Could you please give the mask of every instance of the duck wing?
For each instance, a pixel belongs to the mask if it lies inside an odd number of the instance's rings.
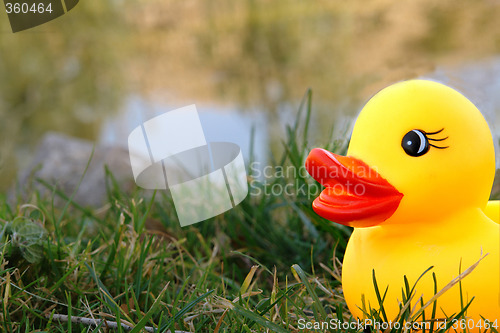
[[[484,208],[484,213],[491,219],[495,222],[500,224],[500,202],[499,200],[495,200],[493,201],[489,201],[485,209]]]

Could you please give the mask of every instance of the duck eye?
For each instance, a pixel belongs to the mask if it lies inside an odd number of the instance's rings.
[[[405,135],[402,140],[401,144],[405,152],[409,155],[415,157],[421,156],[425,154],[429,151],[429,142],[427,137],[422,131],[418,130],[412,130]]]

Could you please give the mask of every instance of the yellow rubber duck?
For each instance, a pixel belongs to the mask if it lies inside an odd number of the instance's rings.
[[[346,158],[318,148],[312,150],[306,161],[307,171],[326,188],[313,203],[314,212],[329,220],[354,227],[343,261],[342,284],[347,305],[354,316],[360,319],[366,318],[361,308],[379,308],[373,282],[373,270],[381,295],[388,288],[383,305],[388,319],[393,319],[398,315],[405,275],[411,287],[428,267],[433,269],[423,276],[416,286],[415,300],[423,295],[424,304],[435,294],[432,272],[436,274],[438,291],[486,254],[475,269],[462,280],[463,305],[475,297],[466,313],[470,331],[484,331],[484,318],[500,327],[500,277],[499,238],[500,206],[498,202],[488,202],[495,173],[494,145],[488,125],[478,109],[460,93],[442,84],[425,80],[410,80],[389,86],[375,95],[362,110],[354,127]],[[457,284],[438,298],[436,318],[443,318],[461,312],[460,288]],[[431,307],[426,310],[426,319],[431,316]]]

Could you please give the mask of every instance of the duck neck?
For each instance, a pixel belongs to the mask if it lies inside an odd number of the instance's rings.
[[[482,210],[478,208],[467,207],[453,211],[449,214],[438,216],[425,216],[421,218],[405,219],[399,219],[395,220],[391,218],[387,220],[379,226],[370,229],[377,229],[376,233],[381,233],[398,237],[411,233],[417,237],[423,236],[428,237],[436,236],[443,237],[447,234],[450,234],[450,230],[471,230],[471,228],[479,227],[485,220],[485,216]]]

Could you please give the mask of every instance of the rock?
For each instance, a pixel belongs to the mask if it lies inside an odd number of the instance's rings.
[[[496,174],[495,181],[491,192],[492,198],[499,199],[500,199],[500,169],[497,169]]]
[[[105,166],[110,170],[120,187],[124,191],[131,191],[135,186],[132,173],[128,151],[124,148],[104,146],[96,146],[89,166],[86,173],[85,169],[92,154],[93,146],[92,142],[67,136],[57,133],[47,133],[35,153],[34,161],[25,171],[20,173],[19,180],[19,189],[22,196],[31,195],[34,190],[39,190],[42,195],[52,195],[52,191],[36,180],[39,178],[63,191],[69,197],[78,188],[74,200],[79,205],[87,207],[101,207],[107,200]],[[56,203],[64,203],[66,202],[56,195]],[[78,183],[84,173],[85,175],[79,187]]]

